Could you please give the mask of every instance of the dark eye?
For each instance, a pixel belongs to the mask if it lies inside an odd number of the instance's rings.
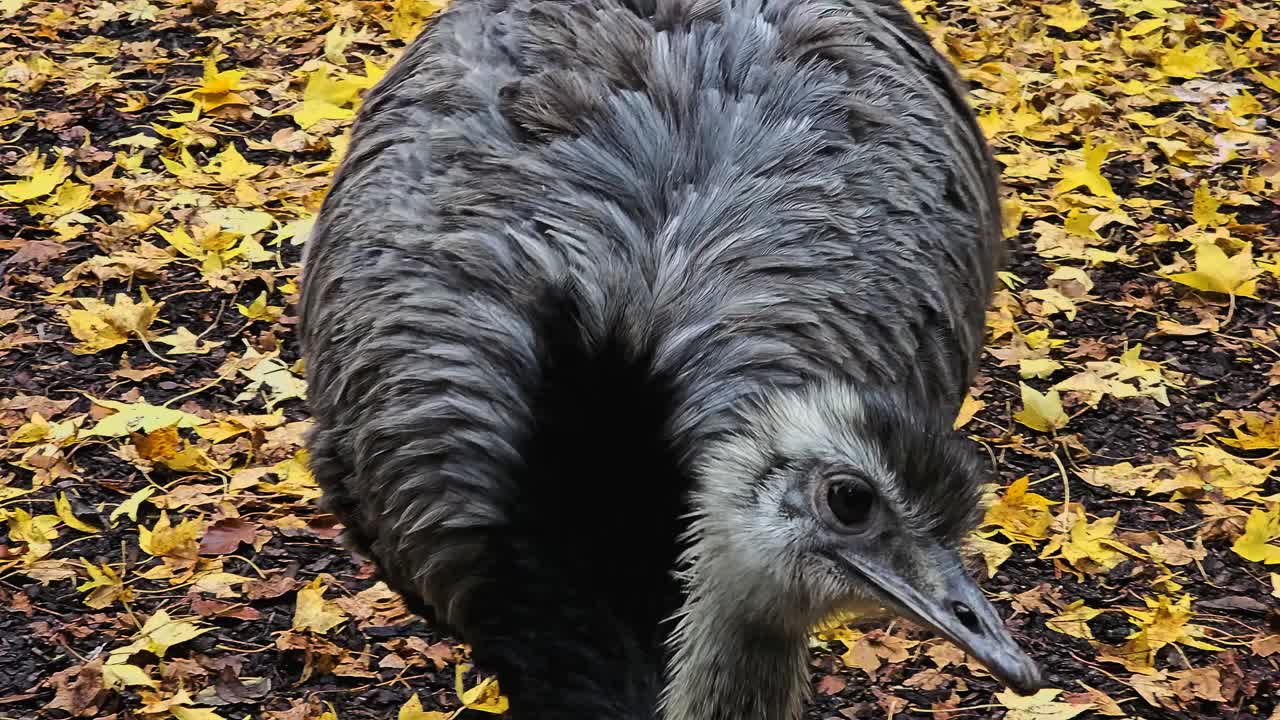
[[[831,514],[839,523],[847,528],[857,528],[868,522],[875,500],[874,494],[862,483],[848,479],[836,479],[828,483],[826,501]]]

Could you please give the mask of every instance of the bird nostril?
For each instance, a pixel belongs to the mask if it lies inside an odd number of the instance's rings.
[[[965,628],[975,633],[979,632],[980,628],[977,616],[970,607],[963,603],[959,602],[952,602],[952,611]]]

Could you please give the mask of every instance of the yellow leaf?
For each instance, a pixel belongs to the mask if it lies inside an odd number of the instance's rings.
[[[117,689],[129,686],[138,686],[155,687],[156,683],[149,677],[143,669],[134,665],[123,661],[116,663],[109,662],[103,666],[102,676],[104,688],[109,689]]]
[[[324,35],[324,56],[329,62],[340,66],[346,64],[345,52],[354,39],[354,33],[350,31],[341,23],[337,23]]]
[[[425,711],[422,706],[419,696],[416,692],[409,699],[398,711],[396,720],[448,720],[451,714],[435,711]]]
[[[248,105],[248,100],[235,92],[246,88],[240,82],[245,72],[237,70],[218,71],[215,61],[206,59],[200,87],[174,96],[192,101],[196,112],[207,112],[225,105]]]
[[[1196,271],[1170,274],[1166,278],[1201,291],[1255,298],[1256,284],[1255,279],[1262,271],[1253,263],[1251,246],[1247,246],[1229,258],[1215,242],[1207,241],[1197,244],[1195,257]]]
[[[468,666],[459,664],[456,668],[455,681],[455,689],[464,706],[469,709],[497,715],[504,715],[508,709],[508,699],[502,695],[496,677],[490,677],[483,680],[473,688],[464,690],[463,680],[462,676]]]
[[[144,551],[153,556],[192,560],[198,556],[199,538],[203,531],[203,521],[194,518],[186,519],[176,527],[171,525],[167,512],[162,511],[161,516],[152,529],[139,526],[139,545]]]
[[[0,17],[13,17],[26,4],[28,0],[0,0]]]
[[[92,199],[92,187],[81,184],[68,180],[62,183],[52,197],[46,202],[27,204],[28,211],[57,218],[73,213],[79,212],[92,207],[95,203]]]
[[[124,343],[134,336],[147,339],[149,327],[158,314],[160,307],[151,301],[145,289],[141,290],[142,300],[136,303],[128,296],[122,293],[116,295],[114,304],[108,304],[94,298],[77,298],[82,309],[72,309],[65,313],[70,332],[81,342],[71,349],[75,354],[93,354]]]
[[[975,536],[972,536],[966,540],[966,544],[969,549],[978,553],[983,559],[987,569],[988,577],[994,577],[1000,566],[1012,556],[1012,548],[1007,544]]]
[[[199,576],[192,587],[196,591],[213,594],[217,597],[224,598],[236,597],[240,594],[231,587],[251,581],[253,578],[225,572],[211,572]]]
[[[273,216],[265,212],[240,208],[219,208],[202,213],[201,217],[209,224],[216,224],[222,229],[239,236],[247,236],[254,235],[274,226],[276,222]]]
[[[1148,610],[1125,608],[1125,612],[1137,621],[1138,627],[1130,636],[1117,660],[1135,672],[1149,672],[1154,666],[1156,654],[1163,647],[1176,643],[1203,650],[1220,651],[1225,649],[1200,639],[1204,636],[1205,628],[1192,624],[1191,596],[1185,595],[1176,603],[1172,603],[1166,595],[1157,599],[1143,598]]]
[[[65,493],[60,493],[55,499],[55,511],[58,517],[68,526],[79,531],[89,533],[94,533],[99,532],[99,529],[81,520],[74,515],[71,507],[70,502]]]
[[[1043,379],[1047,379],[1055,372],[1063,367],[1059,362],[1048,358],[1024,358],[1019,361],[1019,375],[1025,379],[1038,378]]]
[[[108,665],[118,662],[123,662],[137,652],[149,652],[163,659],[170,648],[186,642],[207,632],[213,628],[203,627],[192,621],[171,618],[165,610],[158,610],[147,620],[129,645],[112,650],[108,661]]]
[[[283,311],[283,306],[270,306],[267,302],[268,297],[265,290],[248,306],[237,304],[238,311],[244,316],[252,320],[256,320],[272,322],[279,318]]]
[[[20,508],[14,508],[7,519],[10,542],[27,544],[27,550],[23,557],[25,562],[30,563],[46,556],[52,551],[52,541],[58,538],[57,526],[60,522],[59,518],[53,515],[32,516]]]
[[[1280,95],[1280,75],[1265,74],[1257,71],[1252,71],[1251,75],[1262,84],[1274,92]]]
[[[1078,310],[1073,300],[1063,294],[1057,288],[1046,288],[1028,291],[1029,295],[1039,300],[1043,303],[1041,311],[1036,315],[1047,317],[1060,313],[1065,315],[1068,320],[1074,320]]]
[[[1262,113],[1266,110],[1261,103],[1256,97],[1242,89],[1239,94],[1231,96],[1228,100],[1228,106],[1235,115],[1241,117]]]
[[[1077,513],[1067,536],[1059,535],[1052,539],[1041,553],[1041,558],[1060,557],[1082,572],[1098,572],[1110,570],[1124,560],[1126,554],[1137,554],[1112,537],[1119,514],[1090,523],[1077,505]]]
[[[267,399],[267,406],[270,411],[278,403],[288,399],[305,398],[306,382],[289,371],[289,367],[275,357],[267,357],[251,368],[240,372],[254,382],[236,400],[243,400],[255,396],[264,386],[272,391]]]
[[[1041,8],[1049,18],[1044,24],[1058,27],[1069,33],[1074,32],[1086,26],[1090,22],[1090,17],[1076,1],[1072,0],[1068,5],[1046,5]]]
[[[155,338],[155,341],[172,347],[165,355],[206,354],[224,344],[222,341],[209,341],[203,340],[185,327],[179,326],[175,332],[171,334]]]
[[[81,558],[81,563],[91,578],[77,587],[80,592],[90,592],[84,602],[89,607],[96,609],[101,609],[109,606],[118,600],[128,604],[133,598],[132,590],[125,586],[122,580],[113,568],[104,562],[101,566],[94,565]]]
[[[291,625],[295,630],[308,630],[322,634],[345,622],[347,618],[346,613],[336,603],[323,599],[324,590],[321,577],[317,577],[308,585],[298,591],[295,612]]]
[[[1094,708],[1093,703],[1067,703],[1054,700],[1063,690],[1057,689],[1042,689],[1032,695],[1022,696],[1010,691],[996,692],[996,698],[1009,710],[1004,716],[1005,720],[1068,720]]]
[[[1217,211],[1224,201],[1213,197],[1206,182],[1201,181],[1195,191],[1193,202],[1193,218],[1197,224],[1206,227],[1216,226],[1221,223],[1220,216]]]
[[[1169,386],[1178,387],[1180,375],[1166,372],[1158,362],[1139,358],[1142,346],[1138,344],[1125,351],[1119,360],[1093,361],[1086,363],[1083,371],[1054,385],[1055,390],[1076,392],[1089,406],[1096,406],[1106,395],[1118,399],[1147,396],[1166,406],[1170,404],[1167,394]]]
[[[1101,168],[1112,146],[1108,142],[1095,146],[1087,138],[1080,155],[1082,162],[1070,166],[1062,170],[1062,178],[1055,186],[1053,190],[1055,194],[1069,191],[1082,186],[1087,188],[1094,196],[1115,198],[1116,196],[1109,182],[1101,173]]]
[[[1087,607],[1084,600],[1076,600],[1056,616],[1046,621],[1046,625],[1052,630],[1074,637],[1092,640],[1093,636],[1087,622],[1104,611]]]
[[[1254,507],[1247,520],[1244,533],[1232,544],[1232,551],[1249,561],[1267,564],[1280,564],[1280,504],[1272,504],[1269,511]]]
[[[448,5],[448,0],[397,0],[389,28],[390,33],[399,40],[410,40],[418,34],[424,25],[427,19]]]
[[[94,404],[117,411],[100,421],[95,427],[80,434],[87,436],[125,437],[135,432],[150,432],[169,426],[180,428],[191,428],[209,422],[199,416],[168,408],[148,404],[144,402],[128,403],[88,397]]]
[[[0,197],[15,203],[21,203],[52,193],[71,173],[71,169],[67,166],[65,156],[59,155],[53,166],[46,169],[44,156],[38,154],[27,178],[14,183],[0,185]]]
[[[53,426],[37,411],[32,413],[30,420],[17,428],[10,436],[10,442],[17,443],[33,443],[40,442],[52,436]]]
[[[255,164],[248,161],[241,155],[234,144],[228,144],[226,148],[210,161],[209,168],[217,179],[224,182],[231,182],[243,178],[251,177],[262,171],[265,166]]]
[[[958,430],[968,424],[972,419],[987,403],[970,395],[966,394],[961,406],[953,423],[953,429]]]
[[[156,232],[162,236],[171,246],[183,255],[198,260],[203,259],[208,252],[193,238],[183,228],[179,227],[171,231],[156,227]]]
[[[1202,44],[1189,49],[1181,46],[1169,50],[1160,58],[1160,70],[1171,77],[1190,79],[1200,77],[1206,73],[1221,69],[1221,67],[1210,54],[1214,46],[1210,44]]]
[[[982,528],[994,528],[1012,541],[1030,544],[1045,538],[1053,519],[1048,507],[1059,503],[1029,491],[1029,476],[1022,476],[1016,480],[988,507],[982,524]]]
[[[1053,432],[1066,426],[1069,420],[1061,405],[1061,400],[1057,390],[1051,390],[1045,395],[1024,383],[1020,383],[1023,409],[1014,414],[1015,420],[1033,429],[1043,432]]]
[[[324,66],[308,75],[302,102],[289,112],[302,129],[307,129],[323,120],[345,120],[354,116],[354,110],[345,106],[355,103],[359,92],[365,81],[351,79],[337,80],[332,77],[327,67]]]
[[[140,507],[141,503],[155,493],[156,489],[154,486],[147,486],[131,495],[128,499],[123,502],[109,515],[109,519],[113,526],[118,518],[122,515],[126,516],[131,520],[137,522],[137,513]]]

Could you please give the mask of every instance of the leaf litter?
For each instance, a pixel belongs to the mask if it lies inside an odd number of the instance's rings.
[[[467,648],[414,615],[373,576],[372,566],[335,546],[340,527],[313,505],[320,492],[306,466],[303,369],[294,342],[300,254],[361,99],[441,3],[436,0],[139,0],[87,3],[0,0],[0,260],[0,666],[0,717],[43,718],[426,720],[501,714],[507,703],[495,678],[472,666]],[[986,519],[966,548],[1016,635],[1043,664],[1051,687],[1025,699],[1005,691],[972,658],[909,624],[839,618],[813,635],[814,718],[995,716],[1013,720],[1121,717],[1280,718],[1280,489],[1274,471],[1280,444],[1280,336],[1273,311],[1280,260],[1279,9],[1261,2],[910,0],[906,4],[960,71],[1003,172],[1006,234],[1016,246],[988,315],[990,335],[981,373],[955,422],[997,460]]]

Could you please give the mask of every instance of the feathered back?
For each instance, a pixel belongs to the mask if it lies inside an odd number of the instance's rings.
[[[520,448],[538,427],[534,401],[545,371],[538,304],[548,287],[572,278],[585,335],[615,334],[611,344],[647,357],[653,375],[671,379],[674,399],[664,430],[688,466],[702,439],[727,429],[736,405],[764,389],[831,377],[936,397],[953,412],[972,377],[1001,244],[995,178],[988,150],[950,68],[895,0],[454,0],[366,96],[341,165],[306,247],[300,330],[308,367],[312,465],[330,506],[396,589],[434,605],[446,621],[465,619],[472,596],[494,582],[495,539],[511,524],[526,461]],[[656,492],[683,494],[689,480],[680,474],[652,478]]]

